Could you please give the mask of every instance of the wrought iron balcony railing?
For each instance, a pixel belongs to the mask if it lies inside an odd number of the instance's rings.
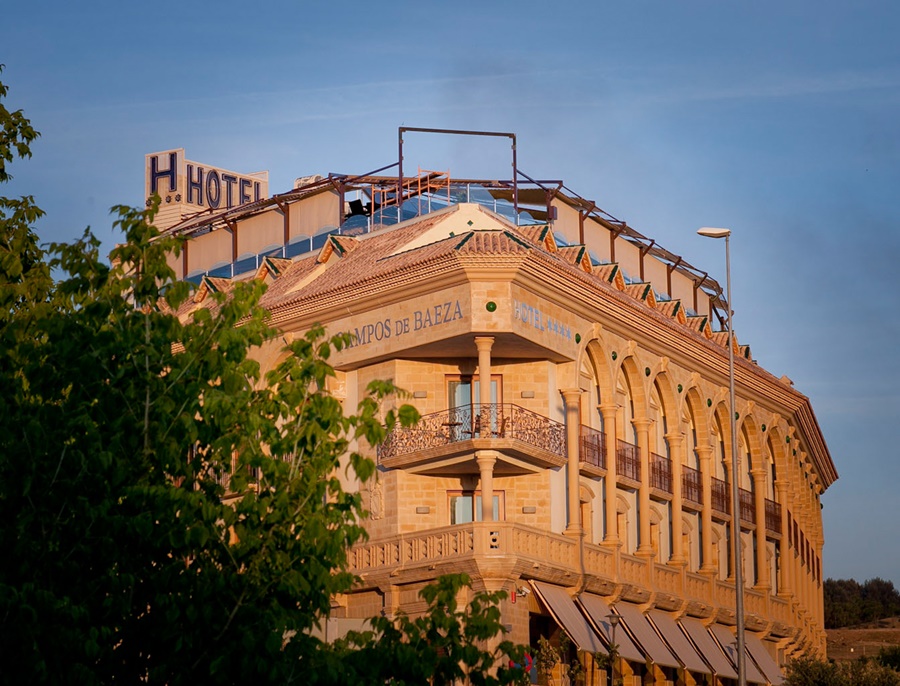
[[[591,465],[600,469],[606,469],[606,435],[601,431],[582,425],[580,437],[580,461]]]
[[[672,483],[672,471],[671,460],[664,456],[655,453],[651,453],[650,458],[650,484],[652,488],[671,494],[673,492]]]
[[[682,495],[684,500],[691,502],[697,505],[702,505],[702,480],[700,471],[683,464],[682,469]]]
[[[616,467],[617,475],[630,479],[637,482],[641,480],[641,468],[638,446],[627,442],[618,438],[616,456],[617,462]]]
[[[562,457],[566,457],[566,433],[564,424],[513,404],[474,404],[424,415],[414,427],[395,427],[378,448],[378,459],[382,460],[473,439],[505,439],[516,440]]]
[[[765,511],[766,529],[770,532],[778,534],[782,534],[782,519],[781,504],[767,498],[765,501]]]
[[[713,510],[726,515],[730,514],[731,509],[730,506],[731,501],[730,497],[729,484],[725,481],[712,476],[711,481],[711,502]]]
[[[742,488],[739,489],[740,513],[740,517],[742,521],[753,524],[756,524],[756,512],[753,492]]]

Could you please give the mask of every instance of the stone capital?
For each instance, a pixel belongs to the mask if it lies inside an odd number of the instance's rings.
[[[474,339],[477,349],[480,353],[483,349],[489,353],[493,345],[495,339],[492,337],[486,337],[476,336]]]

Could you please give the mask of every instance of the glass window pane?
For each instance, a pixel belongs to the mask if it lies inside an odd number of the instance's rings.
[[[468,380],[454,380],[448,382],[448,394],[452,408],[468,407],[472,402],[472,383]]]
[[[450,501],[451,525],[456,524],[469,523],[473,521],[473,497],[470,495],[461,495],[459,496],[451,496]]]
[[[479,522],[483,521],[482,512],[482,495],[475,495],[475,521]],[[495,494],[493,497],[493,521],[500,521],[499,495]]]

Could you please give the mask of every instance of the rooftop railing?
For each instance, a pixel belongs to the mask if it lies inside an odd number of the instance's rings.
[[[566,442],[565,425],[519,406],[511,404],[495,404],[481,405],[475,404],[441,411],[422,416],[414,427],[395,427],[378,448],[378,458],[381,460],[422,451],[472,439],[507,439],[516,440],[562,457],[566,457]]]

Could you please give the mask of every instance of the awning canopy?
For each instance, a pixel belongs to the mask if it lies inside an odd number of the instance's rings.
[[[781,670],[761,641],[758,637],[752,634],[746,633],[745,638],[746,646],[757,665],[768,680],[774,686],[779,686],[783,683],[784,678]]]
[[[564,588],[536,581],[530,581],[531,585],[558,625],[565,630],[578,649],[592,653],[601,653],[606,654],[606,649],[586,618],[579,610],[575,603]]]
[[[671,652],[659,636],[639,607],[628,602],[618,602],[614,608],[622,617],[623,621],[632,635],[637,641],[653,663],[661,666],[678,668],[682,666],[678,660]]]
[[[583,593],[578,598],[578,602],[590,619],[592,624],[608,644],[612,642],[611,636],[612,632],[608,617],[611,613],[609,606],[600,596],[588,593]],[[624,629],[617,629],[615,639],[619,655],[627,660],[640,663],[645,662],[645,656],[630,638]]]
[[[723,625],[715,624],[710,627],[714,636],[723,650],[735,666],[737,665],[736,636],[730,629]],[[746,670],[746,679],[748,683],[766,684],[767,681],[756,666],[752,659],[745,659],[744,662]],[[750,658],[749,651],[745,650],[747,658]]]
[[[711,668],[704,661],[672,617],[659,610],[652,610],[649,614],[650,619],[681,663],[690,671],[703,674],[712,674]]]
[[[688,618],[682,618],[680,623],[687,633],[694,645],[712,669],[715,674],[721,677],[731,679],[737,679],[737,673],[733,665],[723,652],[702,623],[698,619]]]

